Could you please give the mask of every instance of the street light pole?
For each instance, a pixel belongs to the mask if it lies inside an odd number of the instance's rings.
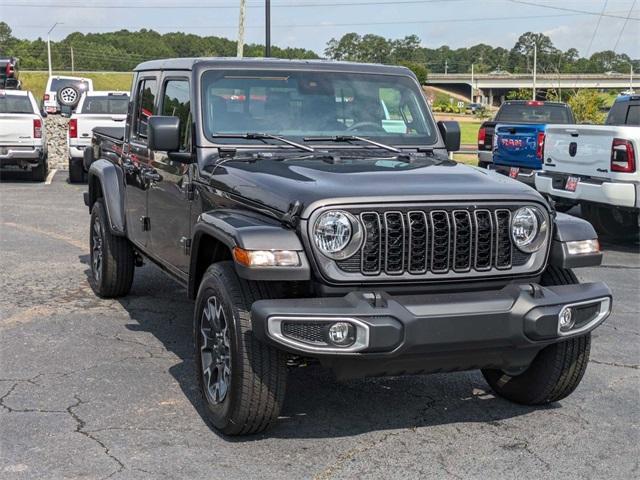
[[[536,96],[537,66],[537,43],[534,42],[534,49],[533,70],[533,91],[532,100],[534,101],[536,100]]]
[[[240,0],[239,25],[238,29],[237,48],[237,58],[243,58],[244,40],[245,18],[245,14],[246,4],[245,0]]]
[[[56,22],[49,30],[47,34],[47,41],[48,59],[48,63],[49,77],[53,76],[52,75],[52,65],[51,52],[50,35],[51,33],[57,25],[62,24],[62,22]]]
[[[474,63],[472,63],[471,66],[471,102],[474,103],[475,101],[474,96],[475,92],[474,83]]]
[[[265,0],[265,57],[271,57],[271,17],[270,0]]]

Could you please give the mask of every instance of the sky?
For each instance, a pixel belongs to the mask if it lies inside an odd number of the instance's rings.
[[[575,46],[583,57],[594,52],[616,48],[617,52],[640,58],[640,0],[338,0],[272,0],[272,44],[280,46],[304,47],[322,54],[328,41],[349,32],[371,33],[390,38],[400,38],[412,34],[419,35],[424,46],[431,48],[446,45],[454,48],[471,46],[480,43],[511,48],[522,33],[529,31],[542,32],[550,36],[556,47],[565,50]],[[55,27],[51,35],[52,40],[60,40],[73,31],[86,33],[119,30],[152,29],[162,33],[176,31],[219,36],[236,39],[240,0],[0,0],[0,20],[10,24],[16,38],[46,38],[48,31],[55,22],[64,22]],[[249,43],[262,43],[264,39],[264,0],[246,0],[247,8],[245,40]]]

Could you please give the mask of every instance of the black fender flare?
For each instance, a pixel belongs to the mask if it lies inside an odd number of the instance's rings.
[[[103,198],[108,218],[111,231],[114,235],[121,236],[126,236],[126,230],[124,204],[124,181],[121,169],[107,160],[103,159],[99,159],[91,163],[88,174],[88,194],[87,205],[91,211],[94,203],[101,196]]]
[[[577,255],[570,255],[567,246],[567,242],[571,242],[585,240],[597,240],[598,236],[592,225],[586,220],[563,213],[557,212],[555,218],[555,225],[553,230],[553,234],[549,264],[563,268],[572,268],[596,266],[600,265],[602,261],[602,251]]]
[[[293,267],[263,267],[249,268],[234,262],[235,267],[239,276],[247,280],[268,281],[303,281],[311,279],[310,266],[302,242],[296,232],[271,219],[240,210],[226,209],[201,214],[196,221],[192,234],[192,239],[189,282],[189,296],[195,297],[198,284],[204,269],[209,266],[199,265],[200,249],[204,238],[211,237],[232,252],[235,246],[247,250],[288,250],[297,251],[300,258],[300,265]]]

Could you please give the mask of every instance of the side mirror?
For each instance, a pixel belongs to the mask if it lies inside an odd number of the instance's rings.
[[[48,116],[48,114],[43,108],[40,112],[40,114],[42,118],[47,118]]]
[[[441,135],[444,141],[446,149],[449,152],[456,151],[460,150],[461,136],[460,127],[458,122],[452,121],[439,121],[437,125]]]
[[[148,146],[150,150],[169,152],[178,152],[180,149],[180,121],[178,117],[168,116],[151,116],[148,120]]]

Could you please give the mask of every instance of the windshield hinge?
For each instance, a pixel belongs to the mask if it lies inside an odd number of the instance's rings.
[[[284,224],[288,225],[294,229],[297,225],[298,221],[298,215],[302,209],[302,205],[300,201],[296,200],[294,203],[290,204],[289,209],[283,216],[282,214],[281,220]]]
[[[195,192],[195,187],[194,183],[191,181],[185,185],[185,195],[187,200],[190,201],[194,200]]]
[[[191,247],[191,239],[186,237],[181,237],[180,242],[181,243],[183,247],[183,251],[184,255],[190,255]]]

